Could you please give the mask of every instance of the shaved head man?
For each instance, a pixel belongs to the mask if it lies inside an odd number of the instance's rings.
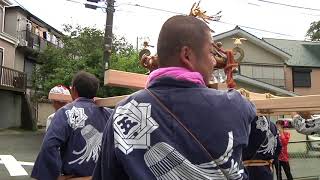
[[[178,15],[170,18],[163,24],[159,36],[157,50],[160,68],[152,71],[148,77],[146,89],[136,92],[118,104],[104,132],[102,151],[93,175],[93,180],[101,180],[105,179],[112,180],[175,180],[234,179],[248,179],[243,167],[241,159],[243,147],[247,146],[249,135],[249,126],[256,114],[254,106],[240,95],[236,90],[220,91],[207,88],[214,67],[216,63],[213,53],[212,40],[209,27],[202,21],[194,17]]]

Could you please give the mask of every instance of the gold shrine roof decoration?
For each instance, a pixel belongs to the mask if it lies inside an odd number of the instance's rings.
[[[208,24],[209,24],[209,21],[219,21],[221,17],[221,15],[220,15],[222,11],[220,11],[214,15],[206,15],[207,11],[205,11],[200,8],[200,4],[201,0],[197,3],[195,3],[193,4],[189,14],[189,16],[193,16],[201,19]]]

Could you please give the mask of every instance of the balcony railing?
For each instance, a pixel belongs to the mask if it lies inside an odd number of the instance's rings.
[[[26,86],[26,77],[27,77],[25,73],[9,68],[2,66],[0,66],[0,89],[12,90],[13,91],[25,92]]]
[[[62,46],[61,41],[57,39],[56,43],[53,43],[35,34],[28,30],[23,30],[18,32],[19,46],[32,48],[34,50],[42,52],[49,44],[56,47],[60,47]]]

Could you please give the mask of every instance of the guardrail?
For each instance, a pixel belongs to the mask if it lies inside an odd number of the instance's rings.
[[[17,91],[21,92],[25,92],[26,86],[26,79],[27,77],[25,73],[9,68],[8,67],[0,66],[0,88],[3,89]]]

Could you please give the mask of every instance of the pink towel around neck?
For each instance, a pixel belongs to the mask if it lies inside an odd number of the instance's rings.
[[[148,86],[150,82],[158,78],[163,77],[171,77],[180,80],[185,80],[193,82],[197,84],[205,85],[202,75],[198,72],[193,72],[185,68],[179,67],[169,67],[165,68],[160,68],[153,71],[152,71],[148,77],[146,85],[146,87]]]

